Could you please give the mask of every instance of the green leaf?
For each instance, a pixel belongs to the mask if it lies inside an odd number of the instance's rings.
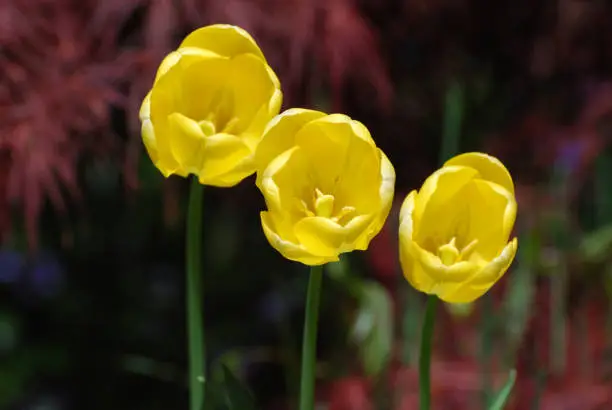
[[[516,378],[516,370],[512,369],[510,372],[508,379],[493,401],[493,403],[489,409],[490,410],[502,410],[507,402],[515,382]]]
[[[580,244],[579,251],[584,261],[591,263],[602,263],[608,256],[611,249],[612,251],[612,225],[606,225],[591,232],[583,236]]]
[[[612,193],[609,188],[612,183],[612,155],[608,152],[603,152],[597,159],[595,163],[594,188],[594,200],[596,208],[595,211],[597,224],[602,225],[612,223]]]
[[[612,299],[612,263],[608,263],[608,264],[604,266],[603,270],[604,276],[603,274],[603,279],[604,287],[606,294],[611,301]]]
[[[227,355],[217,362],[211,370],[212,377],[205,382],[206,387],[205,402],[203,410],[255,410],[256,406],[254,398],[249,389],[232,371],[229,367],[235,367],[237,358],[236,354],[232,353]]]
[[[357,295],[359,303],[359,308],[351,332],[351,338],[357,345],[360,357],[365,373],[370,376],[379,374],[388,363],[392,347],[393,325],[391,299],[386,289],[381,285],[372,281],[364,281],[359,283]]]
[[[402,316],[401,327],[402,363],[406,365],[416,365],[418,362],[419,352],[421,341],[421,323],[424,311],[424,306],[422,302],[422,294],[410,286],[404,286],[400,289],[402,300]]]
[[[326,272],[331,278],[340,282],[347,281],[350,270],[349,261],[349,254],[345,254],[340,257],[339,261],[327,263],[325,268]]]
[[[508,286],[503,300],[502,309],[505,324],[503,327],[505,348],[505,352],[509,367],[513,366],[516,353],[523,340],[533,309],[536,287],[536,278],[535,265],[539,256],[541,248],[537,232],[531,231],[519,236],[519,247],[517,257],[516,266],[511,275],[512,280],[508,281]]]
[[[256,410],[255,401],[248,387],[241,382],[231,371],[227,366],[222,365],[224,382],[225,386],[226,402],[228,410]]]
[[[223,383],[217,380],[212,379],[206,380],[205,387],[205,399],[201,410],[223,410],[226,408],[225,401],[225,387]]]

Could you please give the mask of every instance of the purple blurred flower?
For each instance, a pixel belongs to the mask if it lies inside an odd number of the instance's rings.
[[[292,292],[290,288],[281,287],[268,292],[260,299],[258,311],[264,321],[271,323],[277,324],[289,317],[292,311],[302,305],[303,301],[299,296]]]
[[[15,283],[19,278],[23,270],[24,264],[24,259],[22,255],[14,251],[4,250],[0,252],[0,283]]]
[[[556,164],[564,173],[573,173],[580,164],[580,161],[587,147],[585,141],[581,139],[575,139],[562,144],[558,151],[557,156]]]
[[[56,256],[49,252],[42,252],[31,260],[27,260],[23,254],[16,251],[4,250],[0,252],[0,283],[12,284],[18,293],[33,294],[44,298],[48,298],[56,295],[62,288],[64,281],[64,273],[63,268]]]
[[[43,252],[36,257],[28,271],[28,283],[33,291],[40,296],[47,298],[57,295],[62,289],[64,281],[64,273],[63,268],[55,255],[47,252]]]

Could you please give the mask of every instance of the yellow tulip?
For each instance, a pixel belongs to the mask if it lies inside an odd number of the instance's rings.
[[[187,36],[178,48],[167,56],[160,65],[152,88],[143,101],[140,112],[143,140],[150,158],[165,177],[175,174],[182,176],[196,174],[202,184],[226,187],[234,185],[255,172],[254,153],[267,123],[279,113],[282,100],[279,80],[267,63],[261,51],[251,36],[245,30],[229,25],[213,25],[198,29]]]
[[[375,144],[367,128],[361,123],[341,114],[327,114],[317,111],[302,109],[290,109],[275,117],[268,126],[256,153],[257,175],[256,184],[264,196],[268,210],[261,213],[261,219],[265,235],[272,246],[286,258],[312,266],[338,260],[341,253],[367,249],[370,240],[380,231],[390,210],[394,192],[395,171],[392,165],[386,156]]]
[[[498,281],[511,265],[517,251],[517,238],[508,241],[515,221],[517,208],[512,178],[502,163],[494,157],[480,153],[467,153],[452,158],[426,180],[419,191],[412,191],[406,198],[401,208],[399,236],[401,265],[406,278],[413,287],[428,294],[433,294],[448,303],[468,303],[480,297]]]

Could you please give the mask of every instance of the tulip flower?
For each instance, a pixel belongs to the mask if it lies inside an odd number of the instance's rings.
[[[381,229],[391,208],[394,193],[395,171],[385,154],[377,147],[365,125],[342,114],[327,114],[317,111],[302,109],[290,109],[277,116],[268,124],[255,155],[257,174],[256,184],[264,196],[268,210],[261,213],[262,226],[266,237],[272,246],[286,258],[310,266],[303,336],[299,410],[311,410],[315,407],[314,392],[318,312],[324,263],[338,260],[341,253],[367,249],[370,241]]]
[[[259,145],[255,158],[257,166],[257,184],[265,199],[268,210],[260,213],[264,232],[270,244],[286,258],[312,266],[338,260],[340,253],[367,249],[370,240],[380,231],[390,210],[394,192],[395,171],[387,156],[376,146],[365,125],[344,115],[336,114],[327,115],[321,112],[303,109],[290,109],[278,116],[269,124]]]
[[[188,35],[177,49],[169,54],[161,63],[152,88],[143,101],[140,112],[143,140],[148,153],[153,162],[165,177],[175,174],[185,177],[189,174],[197,175],[201,184],[225,187],[233,186],[255,172],[254,153],[266,125],[280,110],[282,95],[278,78],[268,64],[257,44],[246,31],[232,25],[212,25],[196,30]]]
[[[255,172],[254,154],[266,125],[280,110],[282,99],[279,81],[252,37],[243,29],[229,25],[210,25],[196,30],[187,36],[176,50],[170,53],[161,63],[151,90],[145,97],[140,110],[141,131],[144,144],[153,163],[165,177],[175,174],[183,177],[192,176],[187,215],[186,289],[189,350],[189,371],[190,409],[197,410],[203,408],[205,401],[205,341],[202,321],[201,282],[202,191],[203,185],[231,187]]]
[[[426,180],[419,191],[412,191],[406,198],[401,208],[399,233],[401,265],[406,278],[412,286],[418,290],[438,297],[447,303],[468,303],[480,297],[498,281],[511,265],[517,251],[517,238],[509,240],[516,217],[517,207],[512,179],[508,171],[498,159],[482,153],[467,153],[452,158]]]

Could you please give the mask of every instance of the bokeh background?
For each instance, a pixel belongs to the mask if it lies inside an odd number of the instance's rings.
[[[216,22],[238,24],[253,34],[282,80],[286,106],[301,106],[346,113],[365,123],[397,169],[397,207],[367,252],[353,254],[329,268],[323,286],[317,390],[322,410],[416,409],[418,391],[415,361],[418,347],[423,300],[402,278],[397,261],[397,214],[401,200],[447,157],[458,151],[483,150],[502,158],[516,180],[519,212],[516,230],[520,245],[516,262],[500,283],[475,305],[439,306],[432,366],[435,409],[480,409],[505,380],[511,367],[519,372],[509,409],[591,410],[612,408],[612,33],[612,3],[601,0],[3,0],[0,7],[0,408],[18,410],[146,410],[187,408],[184,305],[184,225],[187,181],[173,177],[165,181],[146,156],[140,138],[137,111],[161,60],[191,29]],[[276,254],[262,235],[258,214],[264,205],[251,179],[232,189],[205,189],[203,261],[206,332],[211,380],[227,368],[248,387],[262,409],[294,409],[296,393],[307,269]]]

